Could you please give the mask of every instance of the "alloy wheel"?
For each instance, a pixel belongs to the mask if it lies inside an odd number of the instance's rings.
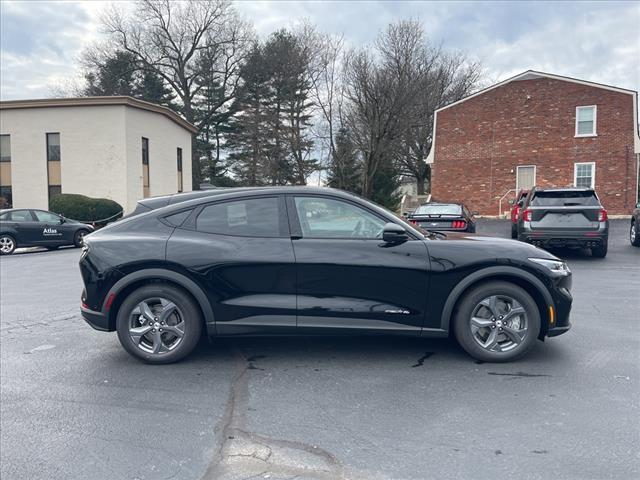
[[[524,340],[528,332],[528,320],[526,310],[516,299],[506,295],[494,295],[481,300],[473,310],[470,320],[470,327],[473,338],[484,350],[495,352],[506,352],[517,348]]]
[[[130,338],[137,347],[144,352],[159,355],[172,351],[182,342],[185,332],[184,316],[176,304],[165,298],[158,297],[142,300],[132,311],[129,318],[128,330]]]
[[[0,252],[4,254],[8,254],[12,252],[14,249],[15,245],[13,239],[9,237],[5,236],[1,237],[0,238]]]
[[[630,240],[632,244],[636,242],[636,237],[637,233],[636,228],[636,224],[634,221],[631,225],[630,232]]]

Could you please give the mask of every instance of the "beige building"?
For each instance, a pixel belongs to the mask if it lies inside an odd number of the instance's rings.
[[[48,209],[49,198],[58,193],[74,193],[96,198],[109,198],[123,206],[125,213],[134,209],[137,201],[144,197],[162,195],[191,190],[191,138],[196,129],[170,109],[129,97],[119,96],[9,101],[0,102],[0,194],[12,207]]]

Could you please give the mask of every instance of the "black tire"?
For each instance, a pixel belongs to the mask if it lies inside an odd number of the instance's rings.
[[[534,300],[525,290],[514,284],[503,281],[487,281],[466,292],[458,304],[453,322],[453,327],[455,336],[462,348],[474,358],[484,362],[508,362],[523,356],[533,348],[539,335],[541,322],[539,310]],[[482,347],[476,339],[472,331],[471,320],[474,311],[480,306],[482,301],[493,296],[506,296],[516,301],[524,310],[526,317],[526,330],[521,341],[513,346],[507,351],[491,351]],[[500,334],[497,327],[502,323],[491,322],[497,334],[508,341],[512,340],[506,336],[506,333]],[[492,330],[486,327],[487,332],[492,333]]]
[[[6,234],[2,234],[0,237],[0,255],[9,255],[13,254],[16,248],[17,244],[15,239],[12,235]]]
[[[630,237],[631,245],[636,247],[640,247],[640,225],[638,225],[634,220],[631,221],[630,232]]]
[[[74,235],[74,246],[78,248],[83,246],[83,237],[88,233],[90,233],[85,229],[79,229]]]
[[[605,258],[607,254],[608,248],[608,242],[606,239],[600,246],[591,248],[591,252],[593,257],[598,258]]]
[[[116,323],[117,332],[119,340],[125,350],[134,357],[147,363],[156,364],[166,364],[179,361],[193,351],[201,337],[203,320],[199,309],[194,300],[185,292],[172,286],[164,284],[152,284],[140,288],[129,294],[122,304],[118,312]],[[143,341],[136,344],[130,333],[130,323],[133,317],[138,314],[133,312],[143,300],[163,298],[176,305],[183,323],[183,335],[181,340],[172,350],[161,353],[154,353],[145,351]]]
[[[511,226],[511,238],[513,239],[517,239],[518,235],[517,232],[517,225],[512,223]]]

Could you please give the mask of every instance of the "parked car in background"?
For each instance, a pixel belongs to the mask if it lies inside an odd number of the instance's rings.
[[[476,222],[474,216],[475,212],[471,213],[464,205],[453,203],[429,203],[418,206],[415,211],[408,216],[409,222],[426,230],[441,231],[458,231],[462,232],[475,233],[476,229]]]
[[[636,247],[640,247],[640,202],[636,206],[636,207],[632,213],[631,219],[630,232],[630,241],[632,245]]]
[[[95,231],[93,226],[72,220],[52,212],[35,209],[9,209],[0,211],[0,254],[5,255],[12,254],[16,248],[40,246],[50,249],[55,249],[61,246],[68,245],[82,246],[85,235]]]
[[[594,257],[603,258],[607,255],[608,245],[609,222],[606,209],[602,205],[595,191],[589,188],[564,188],[542,189],[534,187],[526,198],[518,219],[518,239],[545,248],[561,247],[576,248],[590,248]]]
[[[510,215],[511,219],[511,238],[516,239],[517,237],[517,224],[520,212],[528,194],[529,190],[525,189],[521,189],[517,194],[514,202],[511,207]]]
[[[79,264],[85,288],[81,296],[83,317],[95,330],[116,331],[123,348],[136,358],[153,364],[177,361],[192,352],[201,335],[237,335],[396,334],[430,337],[447,337],[451,331],[469,355],[484,361],[506,362],[523,355],[539,340],[569,331],[571,274],[565,262],[537,248],[511,240],[470,235],[430,234],[409,224],[391,212],[357,196],[337,190],[307,187],[259,187],[229,190],[165,206],[114,223],[88,236]]]

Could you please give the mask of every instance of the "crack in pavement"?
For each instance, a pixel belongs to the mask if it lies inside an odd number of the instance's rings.
[[[354,472],[347,475],[340,461],[331,453],[317,446],[301,442],[272,438],[246,430],[246,416],[248,408],[250,367],[260,356],[247,357],[238,350],[233,351],[235,363],[234,372],[227,404],[222,420],[217,428],[216,442],[214,446],[214,458],[201,480],[234,480],[254,478],[258,475],[281,475],[293,478],[300,476],[304,478],[324,480],[363,478],[372,479],[372,475],[359,475]]]

